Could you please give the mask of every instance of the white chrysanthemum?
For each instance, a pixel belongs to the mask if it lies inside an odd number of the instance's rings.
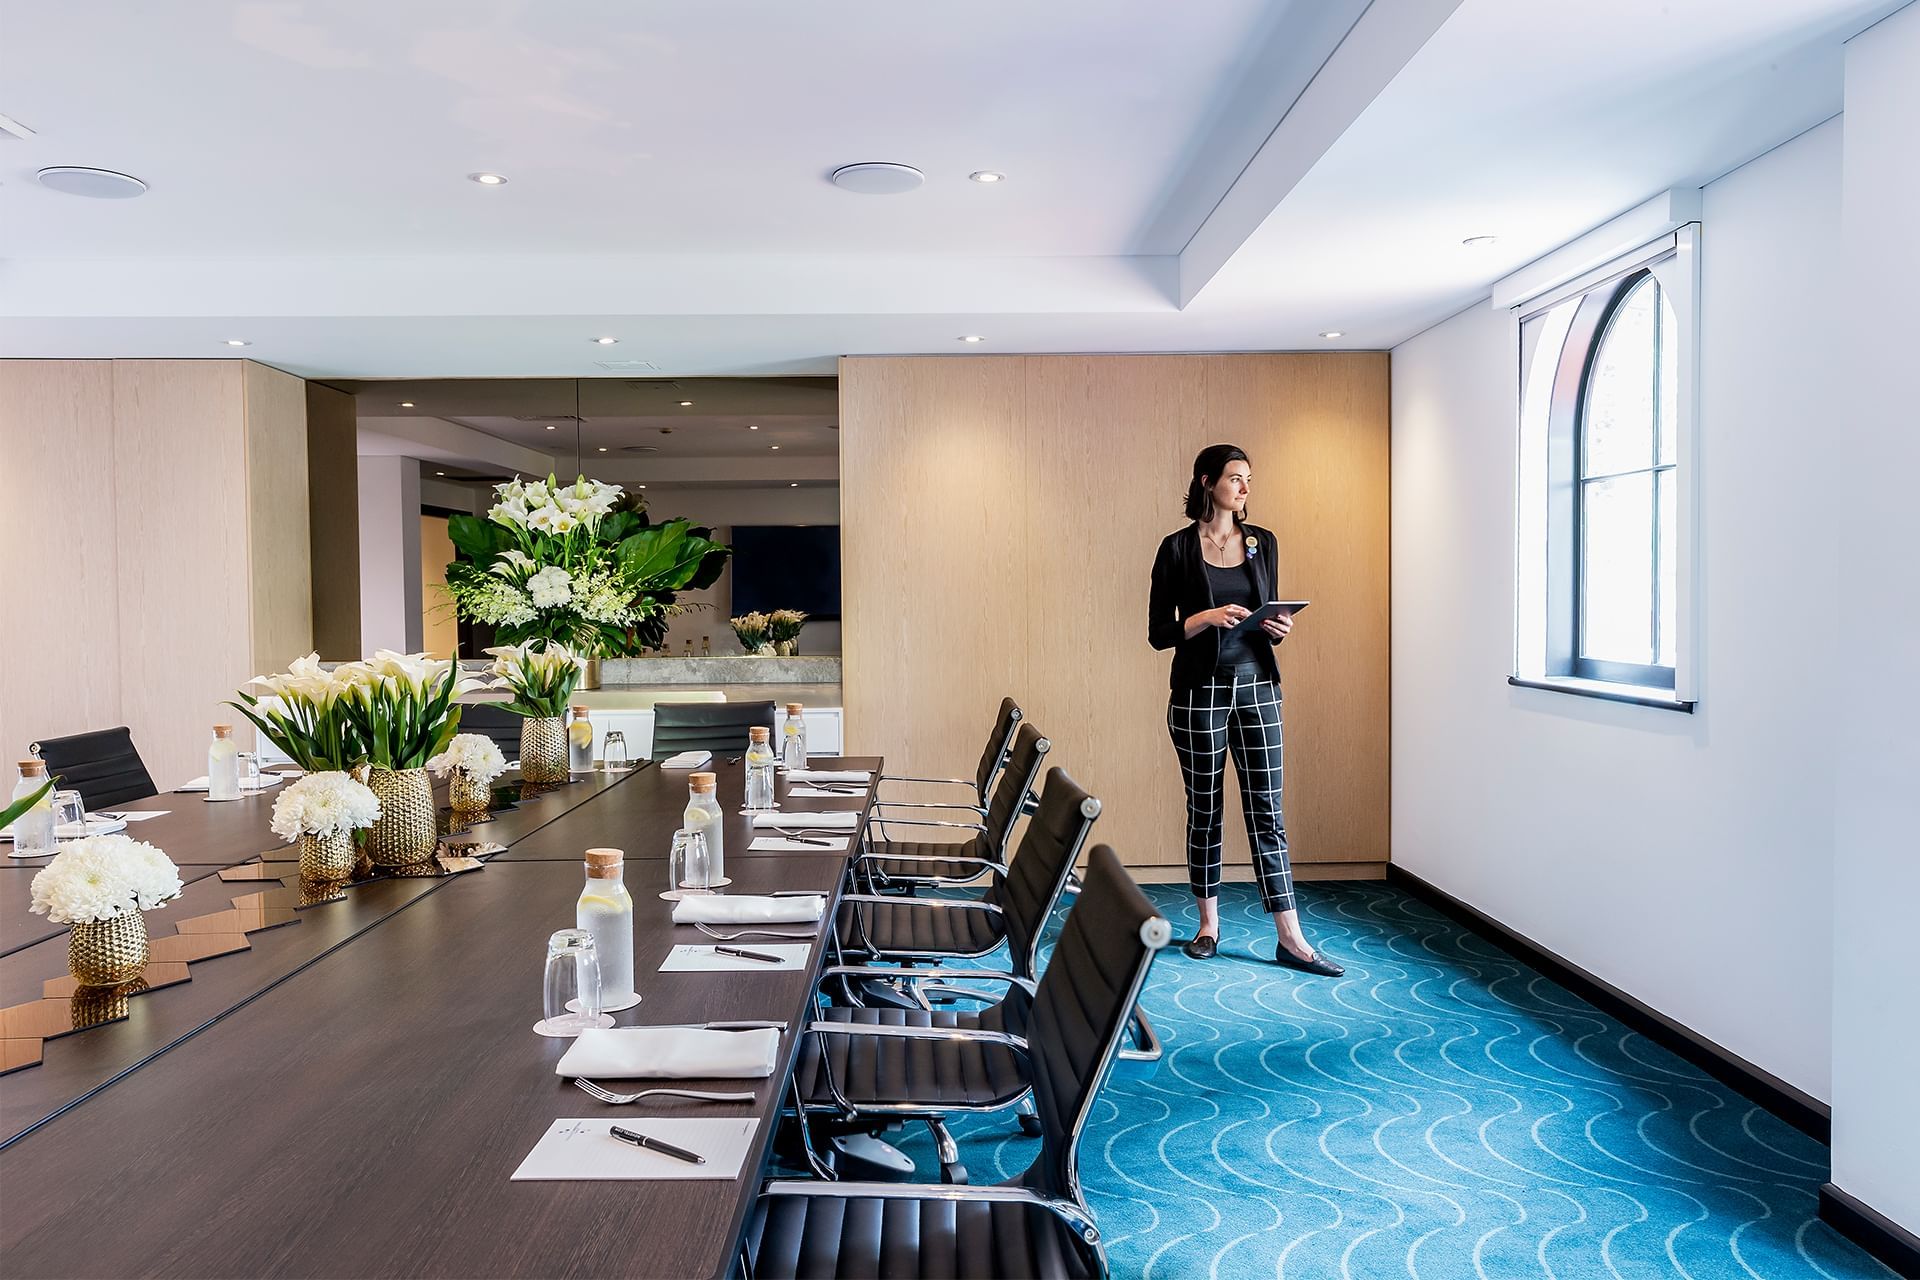
[[[443,753],[429,760],[426,767],[437,776],[444,776],[453,769],[460,769],[482,786],[488,784],[505,772],[506,764],[504,756],[497,745],[489,738],[480,734],[467,733],[456,735]]]
[[[548,566],[530,577],[525,587],[535,608],[555,608],[568,602],[572,595],[571,581],[566,571],[558,566]]]
[[[305,834],[328,837],[371,826],[380,816],[380,802],[370,789],[347,774],[339,772],[323,772],[309,775],[291,784],[276,799],[271,826],[275,834],[290,842]]]
[[[61,924],[110,920],[131,911],[155,909],[179,895],[183,887],[174,864],[155,846],[117,834],[91,837],[62,844],[51,862],[35,876],[31,886],[31,910]]]

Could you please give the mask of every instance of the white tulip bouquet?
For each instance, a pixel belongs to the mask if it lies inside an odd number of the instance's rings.
[[[462,771],[479,786],[488,786],[506,771],[505,757],[493,740],[481,734],[466,733],[455,736],[442,753],[429,760],[426,767],[437,777],[444,777],[455,770]]]
[[[381,811],[379,801],[370,788],[343,772],[317,772],[295,781],[276,798],[271,825],[273,832],[290,843],[305,834],[325,839],[368,827],[378,820]]]
[[[176,866],[158,847],[118,834],[84,838],[62,844],[53,860],[33,877],[30,910],[60,924],[104,922],[132,912],[154,909],[179,896],[184,888]]]
[[[564,645],[551,641],[530,641],[520,645],[489,648],[485,651],[495,658],[488,672],[495,678],[487,684],[489,688],[508,690],[514,696],[505,709],[528,718],[563,717],[580,675],[578,657]]]

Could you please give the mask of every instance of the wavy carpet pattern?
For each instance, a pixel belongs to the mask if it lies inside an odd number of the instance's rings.
[[[1828,1150],[1417,900],[1380,883],[1301,885],[1307,933],[1348,968],[1342,980],[1317,979],[1269,964],[1274,933],[1248,884],[1223,887],[1221,957],[1198,963],[1170,948],[1156,962],[1143,1003],[1168,1049],[1151,1078],[1117,1078],[1102,1097],[1082,1147],[1082,1175],[1117,1277],[1202,1277],[1616,1278],[1884,1277],[1893,1274],[1816,1219],[1817,1190],[1828,1174]],[[1024,1169],[1036,1148],[1007,1118],[985,1116],[954,1125],[974,1183],[1001,1181]],[[1183,885],[1147,889],[1185,937],[1198,921]],[[928,1171],[936,1167],[923,1128],[901,1142]]]

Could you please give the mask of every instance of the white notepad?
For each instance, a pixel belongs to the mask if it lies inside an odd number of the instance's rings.
[[[803,785],[794,785],[789,787],[786,794],[791,798],[827,798],[849,800],[862,800],[862,796],[844,791],[827,790]]]
[[[811,852],[821,853],[846,851],[849,841],[843,837],[813,836],[806,837],[806,841],[817,841],[821,843],[805,843],[798,839],[773,836],[762,836],[754,839],[749,846],[749,851],[765,852],[770,851]]]
[[[665,1118],[625,1115],[612,1118],[556,1120],[511,1176],[511,1180],[733,1180],[739,1178],[759,1123],[756,1117],[716,1118],[681,1117]],[[613,1124],[705,1156],[706,1163],[697,1165],[613,1138],[608,1130]]]
[[[776,972],[803,968],[812,950],[812,942],[764,944],[744,941],[730,944],[684,944],[674,946],[660,966],[660,972]],[[780,964],[715,953],[713,945],[729,945],[763,954],[781,956]]]

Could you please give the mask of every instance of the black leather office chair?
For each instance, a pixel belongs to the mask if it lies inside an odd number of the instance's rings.
[[[1128,877],[1109,846],[1095,847],[1082,892],[1070,913],[1048,969],[1033,992],[1025,1035],[952,1027],[892,1010],[876,1025],[815,1021],[808,1026],[811,1038],[867,1040],[913,1050],[934,1078],[966,1074],[999,1079],[1015,1099],[1030,1086],[1041,1129],[1041,1152],[1028,1170],[1004,1185],[989,1187],[911,1185],[880,1182],[774,1181],[761,1192],[741,1242],[741,1270],[756,1280],[806,1276],[1105,1277],[1109,1272],[1099,1233],[1078,1182],[1077,1150],[1085,1125],[1123,1039],[1155,953],[1170,940],[1170,926]]]
[[[1064,770],[1056,767],[1048,772],[1036,812],[1006,870],[994,869],[986,892],[978,899],[922,898],[860,894],[846,894],[836,925],[841,952],[856,953],[871,960],[938,960],[982,957],[1007,944],[1011,975],[1030,980],[1036,977],[1040,939],[1101,809],[1100,802],[1078,785]]]
[[[496,743],[508,760],[518,758],[523,717],[506,709],[503,703],[476,701],[462,704],[459,732],[482,734]]]
[[[1027,808],[1032,789],[1051,744],[1030,722],[1022,722],[993,792],[992,801],[982,823],[896,815],[897,803],[877,800],[872,806],[864,857],[857,866],[866,887],[885,891],[968,884],[1005,867],[1005,852],[1014,826]],[[933,828],[974,832],[965,843],[943,843],[897,838],[896,828]]]
[[[49,774],[59,777],[59,787],[79,791],[89,811],[157,795],[157,788],[132,741],[129,728],[123,727],[44,739],[30,745],[30,752],[46,761]]]
[[[904,775],[880,774],[876,784],[876,793],[888,783],[902,783],[926,786],[947,786],[972,788],[971,803],[926,803],[907,807],[946,808],[969,808],[984,814],[993,786],[1006,762],[1014,744],[1015,735],[1025,715],[1011,697],[1004,697],[1001,702],[995,722],[972,779],[919,777]]]
[[[663,760],[684,751],[707,750],[716,753],[744,753],[749,743],[749,727],[756,726],[775,728],[775,705],[771,700],[750,702],[655,703],[650,759]]]

